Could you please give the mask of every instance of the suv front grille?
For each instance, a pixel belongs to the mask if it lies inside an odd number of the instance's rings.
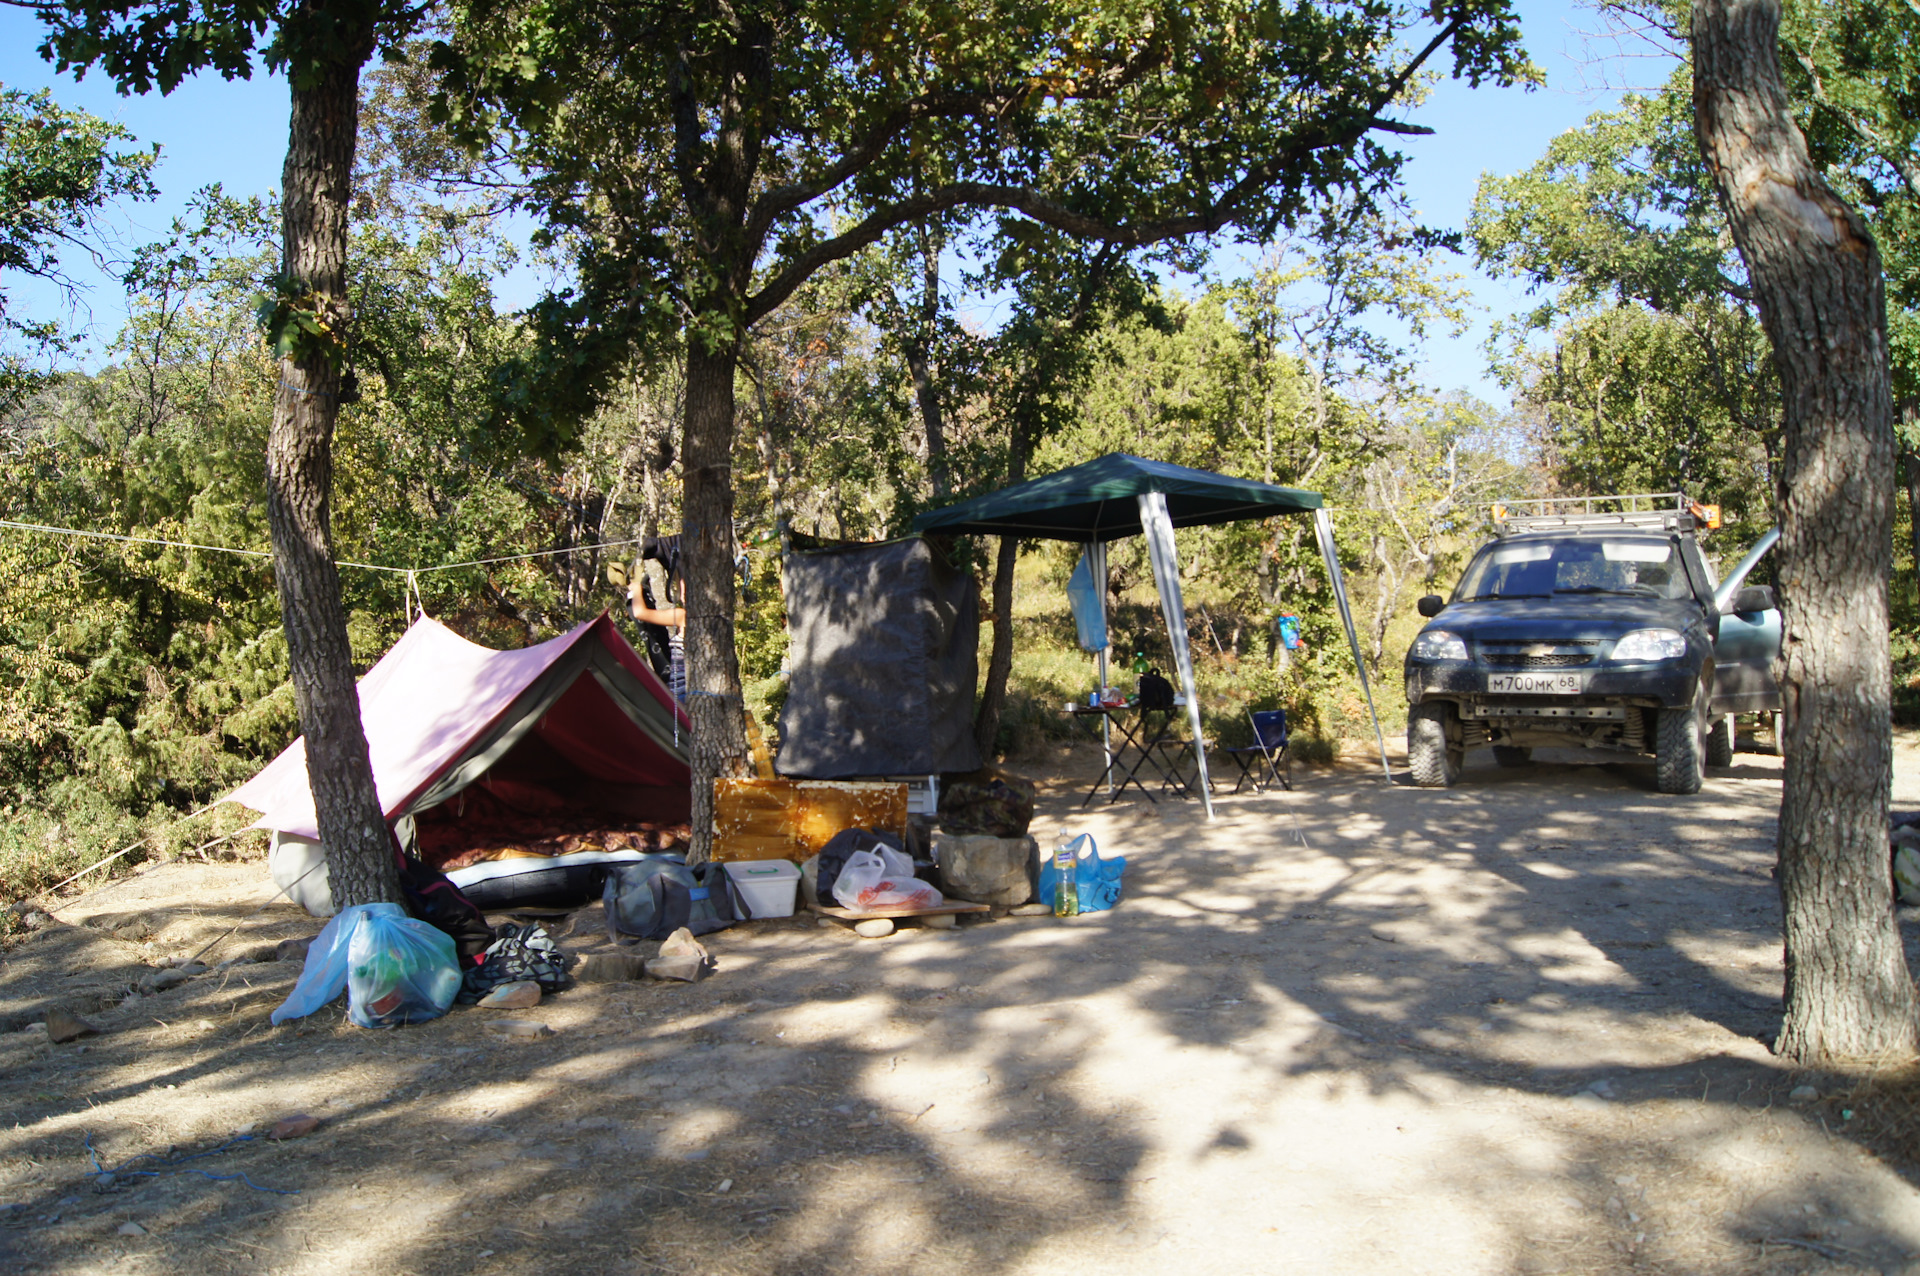
[[[1529,655],[1501,652],[1489,652],[1484,655],[1484,664],[1506,668],[1532,669],[1539,668],[1559,668],[1584,665],[1590,662],[1593,657],[1588,653],[1562,653],[1539,655]]]
[[[1598,643],[1594,640],[1487,640],[1479,644],[1481,662],[1492,667],[1518,669],[1566,668],[1585,665],[1593,661]]]

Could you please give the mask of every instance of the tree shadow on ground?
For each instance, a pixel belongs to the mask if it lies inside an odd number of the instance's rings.
[[[1474,768],[1461,788],[1435,793],[1382,784],[1377,770],[1300,771],[1297,790],[1223,800],[1211,826],[1188,803],[1077,812],[1078,785],[1044,798],[1038,833],[1066,820],[1130,859],[1122,907],[1075,920],[1009,919],[871,941],[806,920],[757,922],[711,937],[720,973],[700,985],[590,984],[525,1014],[555,1034],[512,1041],[478,1010],[388,1034],[351,1029],[337,1008],[277,1030],[263,1023],[298,971],[292,963],[236,968],[109,1012],[87,1054],[8,1036],[0,1253],[18,1271],[517,1272],[537,1265],[622,1273],[1160,1271],[1179,1263],[1226,1271],[1801,1271],[1840,1261],[1893,1266],[1920,1247],[1920,1204],[1910,1185],[1782,1103],[1792,1079],[1760,1046],[1778,1011],[1777,907],[1768,875],[1778,771],[1716,778],[1697,800],[1652,794],[1632,768],[1548,762],[1515,772]],[[92,1184],[82,1139],[91,1134],[106,1167],[154,1150],[199,1151],[295,1109],[324,1118],[319,1132],[280,1146],[248,1141],[191,1165],[301,1194],[284,1197],[187,1173]]]

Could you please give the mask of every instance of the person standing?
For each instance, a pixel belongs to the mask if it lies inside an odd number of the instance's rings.
[[[653,607],[643,592],[643,581],[637,578],[628,590],[630,612],[637,622],[664,627],[667,632],[669,667],[667,679],[669,689],[677,702],[685,703],[686,698],[686,670],[684,650],[684,633],[686,614],[683,607],[675,606],[664,608]]]

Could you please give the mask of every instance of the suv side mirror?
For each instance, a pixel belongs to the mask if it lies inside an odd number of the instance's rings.
[[[1431,618],[1439,614],[1446,604],[1444,599],[1438,595],[1428,595],[1420,598],[1416,604],[1418,613],[1425,618]]]
[[[1777,605],[1772,589],[1767,586],[1747,586],[1737,592],[1729,605],[1728,614],[1748,615],[1775,609]]]

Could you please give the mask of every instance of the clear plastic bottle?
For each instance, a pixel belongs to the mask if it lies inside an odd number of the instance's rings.
[[[1053,902],[1054,915],[1058,917],[1076,916],[1079,911],[1077,884],[1077,839],[1063,829],[1058,836],[1054,852],[1054,865],[1058,875]]]

